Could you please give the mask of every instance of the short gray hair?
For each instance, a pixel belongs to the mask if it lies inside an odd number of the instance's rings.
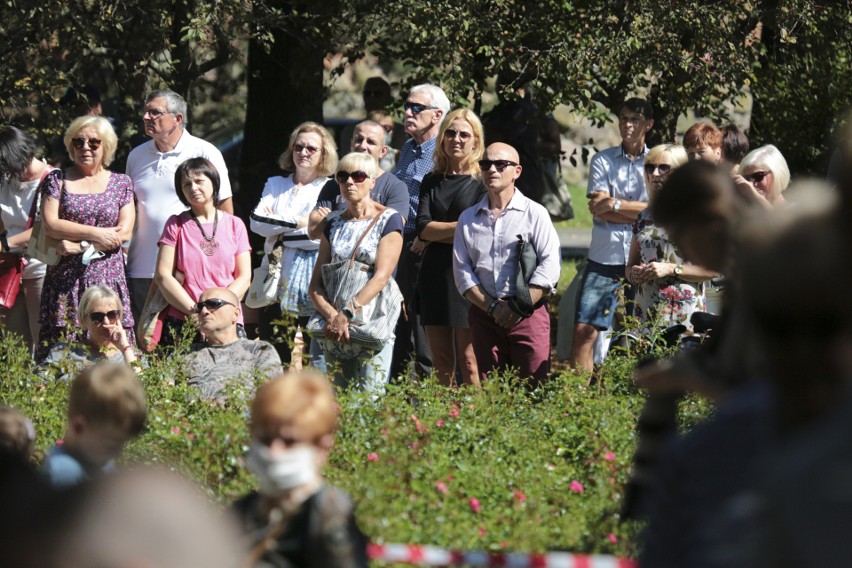
[[[773,174],[774,186],[774,190],[779,194],[787,189],[791,176],[786,160],[776,146],[770,144],[758,148],[752,151],[744,157],[740,165],[740,172],[749,167],[757,167],[764,168]]]
[[[431,84],[422,84],[413,87],[408,94],[413,94],[420,91],[424,92],[430,99],[430,105],[436,107],[442,111],[442,116],[445,117],[450,110],[451,107],[450,102],[445,92],[438,86]]]
[[[184,118],[184,123],[186,123],[187,115],[187,104],[184,98],[174,91],[167,89],[158,89],[148,93],[145,98],[145,104],[156,98],[164,98],[166,102],[166,108],[168,112],[175,114],[181,114]]]
[[[89,317],[92,305],[96,302],[104,300],[110,300],[114,302],[119,313],[123,313],[121,300],[116,292],[111,288],[105,285],[93,285],[86,289],[81,298],[78,304],[77,315],[80,326],[84,326]]]

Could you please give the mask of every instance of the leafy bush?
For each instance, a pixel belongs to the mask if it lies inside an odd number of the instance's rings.
[[[329,481],[349,492],[357,501],[359,524],[376,541],[432,544],[462,549],[538,551],[559,549],[627,555],[632,554],[638,525],[620,522],[617,515],[635,444],[635,422],[644,399],[632,386],[630,358],[613,358],[603,372],[608,376],[601,386],[587,387],[585,378],[560,373],[541,389],[529,390],[509,373],[489,379],[482,390],[442,388],[433,381],[391,387],[378,402],[357,393],[342,393],[339,398],[342,411],[340,428],[326,473]],[[186,383],[179,353],[148,358],[142,377],[149,403],[148,425],[143,435],[129,444],[124,460],[163,463],[190,476],[208,489],[210,496],[224,505],[253,487],[253,477],[245,471],[244,456],[248,443],[246,394],[233,392],[225,405],[199,401]],[[33,419],[38,435],[38,457],[64,435],[67,383],[37,377],[25,348],[15,337],[0,330],[0,365],[4,366],[0,402],[17,407]],[[687,407],[693,419],[707,410],[700,404]]]

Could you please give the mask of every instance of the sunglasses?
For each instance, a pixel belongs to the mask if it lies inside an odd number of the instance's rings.
[[[350,177],[356,183],[362,183],[369,177],[367,173],[363,171],[346,172],[341,170],[337,172],[336,177],[337,181],[342,184],[346,183]]]
[[[299,153],[305,152],[309,155],[312,155],[317,152],[320,148],[312,146],[299,144],[295,144],[293,148],[294,153],[298,154]]]
[[[436,110],[438,107],[431,106],[419,103],[405,102],[404,105],[404,110],[410,110],[414,114],[418,114],[426,110]]]
[[[463,143],[471,139],[473,135],[471,132],[463,131],[458,131],[454,129],[446,129],[445,134],[446,138],[450,139],[454,139],[458,137]]]
[[[772,172],[766,171],[758,171],[751,174],[745,175],[743,177],[745,180],[751,183],[759,183],[763,181],[765,177]]]
[[[658,170],[660,174],[666,175],[672,168],[672,166],[668,164],[661,164],[645,163],[644,166],[644,170],[646,174],[650,175]]]
[[[120,316],[119,310],[112,310],[107,312],[92,312],[89,316],[92,321],[96,323],[103,323],[106,318],[112,321],[117,321]]]
[[[203,308],[207,308],[211,312],[215,311],[225,305],[235,305],[230,302],[217,298],[211,298],[197,303],[195,307],[195,313],[200,314]]]
[[[483,159],[478,162],[479,166],[482,171],[487,171],[491,168],[492,164],[498,172],[504,172],[508,166],[518,166],[518,164],[512,161],[506,160],[493,160]]]
[[[166,110],[162,110],[155,108],[149,109],[143,109],[141,115],[143,119],[147,116],[153,119],[156,119],[166,114],[175,114]]]
[[[84,148],[87,143],[91,150],[97,150],[101,146],[102,142],[101,140],[97,139],[73,138],[71,141],[74,148],[79,150]]]

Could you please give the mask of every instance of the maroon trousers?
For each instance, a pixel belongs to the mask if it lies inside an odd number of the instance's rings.
[[[472,305],[469,314],[469,322],[474,350],[481,379],[485,380],[487,372],[495,369],[502,370],[510,366],[517,369],[519,378],[530,378],[533,384],[542,383],[550,372],[550,317],[545,305],[541,305],[529,318],[521,320],[516,326],[509,330],[502,328],[485,312]]]

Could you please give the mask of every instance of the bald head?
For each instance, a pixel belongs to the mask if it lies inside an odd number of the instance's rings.
[[[510,145],[503,143],[493,143],[487,147],[483,158],[480,162],[482,179],[490,194],[504,194],[508,196],[513,195],[515,181],[520,176],[522,168],[519,164],[519,156],[517,151]]]
[[[202,301],[213,298],[218,298],[227,301],[238,307],[240,304],[239,298],[231,291],[225,288],[209,288],[203,292],[199,300]]]
[[[496,160],[500,159],[512,161],[516,163],[520,163],[518,152],[511,146],[504,143],[499,142],[489,145],[486,149],[486,158],[492,160]]]

